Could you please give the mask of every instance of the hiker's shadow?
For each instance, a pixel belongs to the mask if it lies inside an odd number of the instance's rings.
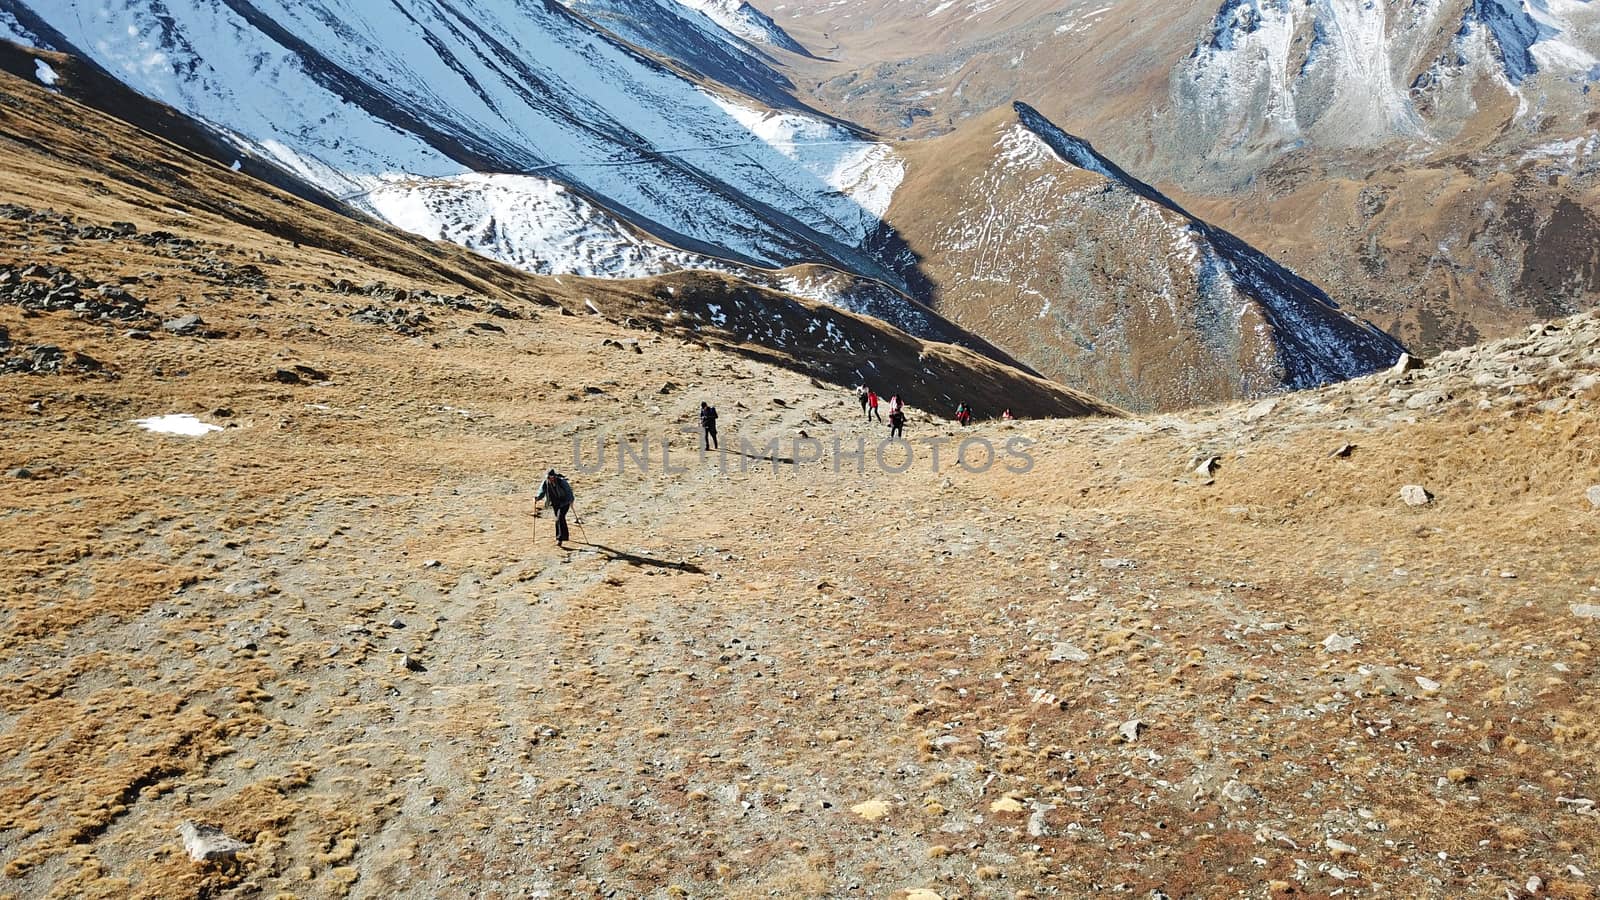
[[[589,547],[599,552],[606,557],[608,561],[620,561],[638,567],[648,566],[693,574],[704,574],[704,570],[695,564],[684,561],[673,562],[618,550],[601,544],[578,542],[577,546]]]

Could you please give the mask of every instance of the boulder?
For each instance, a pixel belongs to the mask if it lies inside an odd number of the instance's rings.
[[[193,335],[205,324],[200,316],[191,314],[172,319],[163,323],[163,329],[171,333],[179,335]]]
[[[192,860],[196,862],[207,862],[230,859],[240,851],[248,849],[251,845],[230,837],[214,826],[185,820],[179,827],[178,831],[183,840],[185,848]]]
[[[1403,486],[1400,490],[1399,495],[1402,501],[1407,505],[1413,507],[1419,507],[1429,505],[1435,497],[1424,487],[1419,485],[1412,484]]]
[[[1390,373],[1396,375],[1402,375],[1422,368],[1426,365],[1424,361],[1407,353],[1402,353],[1391,368]]]

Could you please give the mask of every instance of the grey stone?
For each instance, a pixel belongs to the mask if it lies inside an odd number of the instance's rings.
[[[1404,486],[1400,489],[1399,496],[1406,505],[1413,507],[1419,507],[1429,505],[1435,497],[1423,486],[1413,484]]]
[[[1594,604],[1571,604],[1570,608],[1573,615],[1583,618],[1600,619],[1600,605]]]
[[[8,477],[25,480],[31,480],[37,477],[34,472],[24,467],[18,467],[7,472]]]
[[[192,860],[196,862],[208,862],[232,858],[240,851],[248,849],[251,845],[228,836],[215,826],[186,820],[178,826],[178,831],[183,840],[185,848]]]
[[[1247,409],[1240,417],[1246,422],[1255,422],[1265,417],[1275,410],[1278,402],[1276,398],[1270,398],[1258,402]]]
[[[407,653],[403,658],[402,663],[407,670],[414,672],[426,672],[427,668],[419,661]]]
[[[1240,804],[1259,800],[1262,796],[1258,790],[1237,780],[1228,780],[1219,791],[1222,797],[1232,802]]]
[[[1591,505],[1596,509],[1600,509],[1600,485],[1595,485],[1588,488],[1586,492],[1586,496]]]
[[[1140,735],[1148,727],[1140,719],[1133,719],[1125,722],[1119,727],[1119,733],[1123,740],[1130,743],[1137,741]]]
[[[1130,569],[1135,567],[1134,560],[1123,558],[1105,558],[1099,561],[1102,568],[1109,570]]]
[[[1391,373],[1397,375],[1403,374],[1423,368],[1426,365],[1424,361],[1407,353],[1402,353],[1393,365],[1391,369]]]
[[[1406,400],[1405,405],[1406,409],[1421,409],[1441,405],[1450,399],[1448,394],[1439,390],[1425,390],[1414,394]]]
[[[1070,643],[1058,642],[1053,646],[1048,658],[1049,662],[1083,662],[1090,659],[1090,654]]]
[[[163,329],[174,334],[183,335],[192,334],[205,324],[200,316],[191,314],[172,319],[163,323]]]
[[[1321,646],[1329,653],[1350,652],[1361,643],[1360,639],[1335,633],[1330,635],[1321,642]]]

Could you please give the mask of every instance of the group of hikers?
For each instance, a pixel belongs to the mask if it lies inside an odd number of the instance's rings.
[[[535,515],[540,514],[538,504],[542,503],[555,514],[556,542],[558,547],[571,539],[567,517],[574,504],[575,495],[570,482],[553,468],[547,470],[544,480],[536,497]],[[717,426],[718,413],[715,407],[702,400],[698,414],[703,451],[719,450]],[[882,400],[877,392],[863,383],[856,388],[856,395],[866,422],[886,422],[879,411]],[[887,399],[890,439],[902,439],[906,420],[904,399],[898,394],[894,394]],[[954,418],[965,429],[974,418],[970,406],[963,402],[957,405]],[[1014,418],[1008,408],[1002,415],[1002,419],[1008,421]]]
[[[865,422],[871,422],[875,419],[881,423],[885,422],[879,411],[881,397],[875,391],[865,385],[859,385],[856,390],[857,399],[861,406]],[[891,439],[902,438],[906,417],[904,411],[904,400],[896,393],[888,399],[889,415],[888,421]]]

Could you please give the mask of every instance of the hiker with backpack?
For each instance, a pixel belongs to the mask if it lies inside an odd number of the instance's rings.
[[[565,477],[559,474],[554,468],[549,468],[536,499],[535,517],[539,515],[538,503],[542,501],[556,513],[556,542],[558,546],[569,540],[570,536],[566,516],[573,504],[575,497],[572,487]]]
[[[717,425],[718,414],[716,408],[702,401],[699,414],[699,420],[703,435],[703,450],[721,449],[718,444]]]
[[[892,403],[888,421],[890,432],[890,440],[903,439],[903,433],[906,417],[902,406]]]
[[[869,390],[864,384],[858,386],[856,390],[857,399],[862,409],[864,417],[870,422],[870,418],[867,413]]]

